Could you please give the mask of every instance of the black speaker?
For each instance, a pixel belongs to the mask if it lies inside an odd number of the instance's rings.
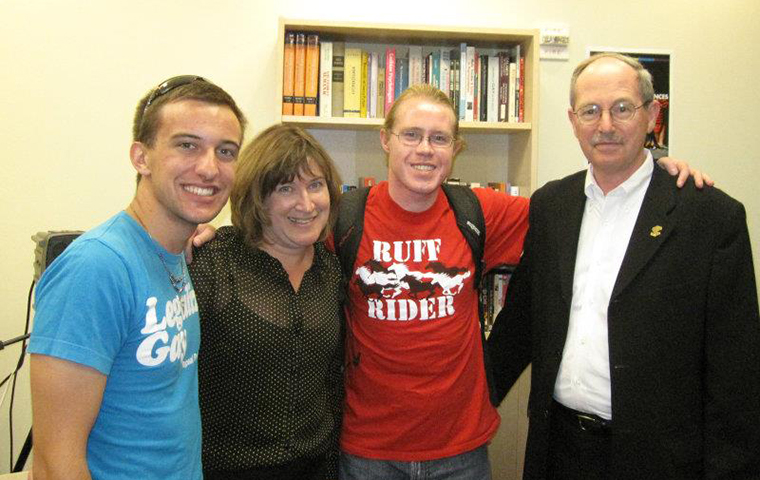
[[[36,244],[35,250],[34,273],[34,281],[37,282],[44,271],[65,249],[74,240],[84,232],[80,231],[48,231],[46,232],[39,232],[31,237]]]

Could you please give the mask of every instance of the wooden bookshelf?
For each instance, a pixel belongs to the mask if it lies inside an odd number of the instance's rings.
[[[320,40],[343,42],[347,45],[380,50],[386,46],[402,47],[412,45],[420,45],[424,48],[441,47],[459,48],[460,43],[466,43],[480,50],[497,50],[508,49],[518,44],[525,62],[524,83],[524,121],[519,123],[470,121],[460,121],[460,130],[467,141],[468,135],[508,135],[508,150],[504,156],[507,167],[507,182],[520,187],[521,195],[528,196],[536,189],[538,103],[538,64],[539,34],[537,30],[527,29],[492,29],[415,25],[377,24],[280,19],[277,43],[278,48],[277,69],[277,105],[281,112],[284,47],[284,37],[286,30],[320,34]],[[324,129],[350,131],[379,130],[383,122],[382,118],[358,118],[301,116],[283,115],[279,113],[281,122],[297,124],[309,129]]]

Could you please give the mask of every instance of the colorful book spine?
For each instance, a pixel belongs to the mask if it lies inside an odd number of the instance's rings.
[[[319,90],[319,60],[320,56],[319,47],[319,37],[315,34],[311,34],[307,36],[306,51],[305,89],[304,98],[304,116],[317,116],[317,110]]]
[[[383,118],[385,113],[385,93],[386,95],[385,81],[386,77],[384,61],[384,55],[378,55],[378,59],[380,63],[378,69],[378,74],[377,81],[378,79],[377,98],[377,104],[376,118]]]
[[[344,117],[344,71],[345,65],[344,61],[345,49],[345,44],[342,42],[333,42],[332,70],[332,116],[337,117]]]
[[[525,71],[525,60],[522,55],[519,60],[519,70],[520,74],[519,77],[520,80],[519,85],[519,99],[518,118],[519,122],[525,122],[524,109],[524,105]]]
[[[360,86],[359,90],[360,94],[360,118],[368,118],[368,84],[369,86],[368,77],[368,52],[362,50],[361,57],[361,67]]]
[[[361,49],[355,48],[345,48],[344,103],[344,117],[352,117],[356,118],[360,117],[361,109],[361,81],[362,53]]]
[[[509,77],[508,110],[508,120],[510,123],[517,122],[516,99],[517,91],[517,67],[515,62],[509,62]]]
[[[499,58],[499,99],[498,122],[508,122],[509,76],[509,55],[505,52],[499,52],[498,56]]]
[[[519,44],[514,47],[514,56],[513,56],[515,67],[515,81],[514,100],[513,98],[514,106],[514,121],[519,123],[520,119],[519,114],[519,110],[520,82],[520,69],[519,60],[521,56],[521,47]]]
[[[440,89],[440,65],[441,63],[440,52],[441,51],[437,50],[431,53],[431,58],[432,70],[430,82],[435,87]]]
[[[481,98],[480,85],[480,55],[478,51],[474,51],[474,73],[473,104],[473,121],[479,121],[480,113],[480,102]]]
[[[295,34],[291,32],[286,32],[285,37],[283,68],[283,88],[282,111],[282,115],[293,115],[293,102],[295,75]]]
[[[304,115],[306,60],[306,39],[305,34],[301,33],[296,33],[295,56],[294,92],[293,99],[294,106],[293,111],[293,115],[300,116]]]
[[[387,48],[385,54],[385,88],[384,111],[385,113],[389,112],[395,98],[395,82],[396,52],[395,48]]]
[[[323,41],[320,44],[320,59],[319,66],[320,70],[319,77],[320,86],[319,95],[319,117],[332,117],[332,78],[333,74],[332,70],[333,58],[333,42]]]
[[[480,67],[479,88],[479,95],[480,99],[479,104],[479,120],[484,122],[487,121],[488,101],[488,80],[489,82],[488,71],[489,61],[490,57],[487,55],[481,55],[479,58]]]

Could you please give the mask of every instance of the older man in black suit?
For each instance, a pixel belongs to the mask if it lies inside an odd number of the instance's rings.
[[[647,133],[653,130],[659,107],[653,99],[651,76],[637,61],[617,54],[602,54],[583,61],[572,75],[569,120],[589,164],[588,169],[542,187],[533,195],[523,258],[510,286],[506,306],[498,317],[488,346],[501,399],[529,361],[533,363],[529,413],[530,423],[524,473],[526,479],[760,479],[760,320],[750,244],[743,205],[716,189],[696,190],[691,182],[679,191],[665,172],[653,167],[652,155],[643,148]]]

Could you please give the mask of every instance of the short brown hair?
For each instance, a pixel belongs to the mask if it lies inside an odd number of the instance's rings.
[[[244,115],[230,95],[220,87],[201,77],[196,77],[196,80],[178,86],[167,91],[163,94],[154,95],[159,87],[152,89],[140,100],[136,108],[133,123],[133,141],[140,142],[150,147],[153,146],[159,126],[160,113],[163,106],[174,102],[185,100],[194,100],[215,105],[223,105],[229,107],[237,118],[241,128],[241,135],[244,133],[247,121]],[[146,107],[150,98],[152,102]],[[160,85],[172,80],[170,79]]]
[[[281,124],[272,126],[263,131],[244,148],[236,162],[235,177],[230,197],[232,218],[232,224],[241,230],[246,241],[251,246],[258,247],[263,240],[264,227],[272,224],[264,202],[279,184],[290,182],[303,171],[313,175],[312,165],[320,169],[328,188],[330,200],[330,210],[328,224],[319,239],[324,241],[336,218],[340,194],[340,176],[332,160],[322,146],[308,133],[299,127]]]

